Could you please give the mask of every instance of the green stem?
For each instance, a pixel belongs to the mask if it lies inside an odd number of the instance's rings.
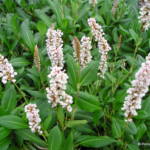
[[[28,102],[23,91],[18,87],[16,83],[14,83],[15,86],[22,96],[25,101],[26,105]]]

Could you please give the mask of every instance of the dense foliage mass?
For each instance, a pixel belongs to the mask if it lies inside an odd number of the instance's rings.
[[[150,56],[149,51],[150,43],[149,36],[150,16],[149,11],[150,7],[149,0],[44,0],[0,0],[0,7],[0,86],[0,150],[95,150],[137,150],[141,149],[146,150],[150,150],[150,98],[148,89],[150,84]]]

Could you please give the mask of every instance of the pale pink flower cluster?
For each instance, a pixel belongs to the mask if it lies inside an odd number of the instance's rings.
[[[81,40],[81,45],[80,49],[81,47],[80,56],[80,63],[82,68],[85,68],[86,67],[89,62],[90,64],[91,59],[92,61],[92,56],[90,51],[92,47],[91,45],[91,41],[89,37],[83,36]]]
[[[61,30],[54,30],[52,27],[48,29],[47,34],[47,38],[46,42],[47,52],[48,55],[50,60],[51,60],[52,66],[59,66],[63,67],[64,65],[63,51],[62,50],[63,45],[63,41],[61,37],[62,37],[63,33],[62,34]]]
[[[29,122],[29,127],[33,133],[38,132],[40,134],[42,134],[43,133],[41,129],[40,122],[41,124],[41,120],[39,114],[39,109],[38,109],[36,104],[30,104],[26,105],[24,109],[26,113],[26,116]]]
[[[141,109],[141,103],[142,99],[148,91],[148,89],[150,85],[150,53],[146,58],[146,62],[144,63],[142,63],[141,67],[138,72],[137,72],[135,76],[135,80],[132,81],[132,87],[127,90],[128,95],[125,97],[125,101],[123,106],[122,109],[123,110],[125,111],[124,115],[126,119],[126,121],[132,121],[132,117],[137,115],[137,111],[135,110]]]
[[[47,89],[46,87],[48,102],[51,103],[52,107],[56,107],[57,105],[61,105],[62,107],[67,109],[67,111],[71,112],[72,110],[71,104],[73,103],[72,98],[72,97],[65,92],[66,89],[68,76],[63,68],[64,64],[63,53],[63,42],[61,36],[62,38],[63,33],[59,30],[54,30],[53,28],[49,28],[47,34],[47,41],[46,39],[47,46],[47,52],[50,59],[52,63],[51,71],[49,75],[48,76],[50,85]]]
[[[95,39],[98,43],[99,53],[100,51],[101,57],[99,68],[100,73],[97,73],[101,76],[100,77],[104,78],[104,75],[107,69],[107,59],[108,53],[111,49],[111,48],[108,43],[106,39],[104,37],[104,33],[102,27],[96,22],[95,18],[89,18],[88,21],[88,23],[91,28],[92,33],[95,38]]]
[[[64,71],[63,72],[61,67],[54,66],[56,67],[52,67],[51,73],[48,76],[50,80],[50,87],[45,89],[47,90],[47,92],[48,102],[51,103],[52,107],[56,107],[59,104],[64,108],[68,109],[66,110],[70,112],[72,111],[72,109],[70,105],[73,102],[72,99],[72,97],[65,92],[66,88],[67,88],[66,86],[68,77],[66,73]]]
[[[139,20],[142,24],[143,25],[143,29],[146,30],[148,30],[150,27],[150,1],[146,0],[145,0],[143,4],[140,9],[140,10],[139,14],[140,12]]]
[[[16,82],[15,78],[14,78],[17,74],[18,73],[14,71],[12,64],[10,64],[7,58],[4,58],[4,56],[0,55],[0,76],[2,79],[2,83],[5,84],[6,84],[8,80],[12,81],[13,83]]]

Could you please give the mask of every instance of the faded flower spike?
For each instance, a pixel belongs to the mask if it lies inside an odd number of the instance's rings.
[[[62,37],[63,33],[59,30],[54,30],[52,27],[48,29],[47,34],[47,38],[46,42],[47,52],[52,64],[52,66],[58,66],[63,67],[64,65],[63,51],[62,50],[63,45],[63,41],[61,37]]]
[[[56,107],[59,103],[63,108],[66,108],[68,112],[72,111],[72,109],[70,105],[71,104],[73,103],[72,98],[72,97],[68,95],[65,91],[67,87],[66,86],[68,77],[66,73],[64,71],[63,72],[61,67],[54,66],[56,67],[52,67],[51,73],[47,76],[50,78],[50,86],[51,87],[47,88],[46,87],[47,93],[48,102],[51,103],[52,107]]]
[[[91,53],[90,51],[92,47],[91,45],[91,41],[89,37],[83,36],[81,40],[81,45],[80,42],[76,37],[73,39],[72,45],[73,44],[74,51],[73,55],[74,53],[74,58],[78,61],[82,69],[86,67],[89,62],[91,61],[92,57]]]
[[[143,4],[140,9],[140,10],[139,14],[140,12],[139,20],[142,24],[144,30],[148,30],[150,26],[150,1],[146,0],[145,0]]]
[[[14,71],[13,67],[9,62],[7,58],[4,58],[4,56],[0,55],[0,77],[3,79],[1,80],[3,84],[6,84],[8,80],[12,81],[13,83],[17,80],[14,79],[15,75],[17,75],[17,72]]]
[[[112,50],[111,49],[111,48],[108,43],[106,39],[104,37],[104,33],[102,27],[97,23],[96,22],[95,18],[90,18],[89,20],[88,18],[88,23],[91,29],[92,33],[95,38],[95,42],[96,41],[98,42],[98,46],[100,54],[101,54],[101,58],[99,66],[100,73],[97,73],[101,76],[100,77],[104,78],[104,75],[107,69],[107,63],[108,51]]]
[[[74,37],[72,43],[74,51],[73,54],[76,61],[80,63],[80,50],[81,50],[80,46],[80,42],[78,38],[76,37]]]
[[[89,4],[91,4],[95,7],[97,3],[97,0],[89,0]]]
[[[34,52],[34,63],[38,71],[39,73],[40,71],[41,65],[40,60],[38,47],[39,46],[35,45]]]
[[[141,103],[142,99],[148,91],[148,89],[150,85],[150,53],[146,58],[146,62],[144,63],[142,63],[141,67],[138,72],[137,72],[135,76],[135,80],[132,81],[132,87],[127,90],[128,95],[125,97],[125,101],[123,106],[122,109],[123,110],[125,111],[124,115],[126,119],[126,121],[132,121],[132,117],[137,115],[137,111],[135,110],[141,109]]]
[[[41,129],[40,122],[41,124],[41,120],[39,114],[39,109],[38,109],[36,104],[29,104],[27,105],[26,105],[24,109],[26,113],[26,116],[29,122],[29,127],[33,133],[37,132],[41,135],[43,133]]]
[[[113,2],[112,13],[114,16],[118,7],[119,1],[119,0],[114,0]]]

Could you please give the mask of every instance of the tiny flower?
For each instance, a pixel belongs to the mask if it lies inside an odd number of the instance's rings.
[[[111,49],[111,48],[108,43],[106,39],[104,37],[104,33],[102,27],[97,23],[96,22],[95,18],[90,18],[89,20],[88,18],[88,23],[91,29],[93,36],[95,37],[95,41],[99,42],[98,43],[98,46],[100,54],[101,54],[101,58],[99,66],[99,69],[100,73],[97,73],[101,76],[100,77],[104,78],[104,75],[107,69],[107,61],[108,53]]]
[[[123,105],[122,110],[124,110],[124,115],[126,119],[125,120],[129,122],[132,121],[132,117],[137,115],[137,111],[135,110],[141,109],[141,105],[142,99],[148,91],[149,85],[150,87],[150,53],[146,58],[146,62],[144,63],[142,63],[141,67],[137,73],[135,75],[135,81],[134,79],[131,83],[132,87],[127,90],[127,94],[128,94],[125,98],[124,104]]]
[[[50,60],[51,60],[52,66],[58,66],[63,67],[64,63],[63,52],[62,50],[63,44],[62,38],[61,38],[63,34],[60,30],[54,30],[53,28],[49,28],[47,32],[47,38],[46,42],[47,52],[48,55]]]
[[[150,1],[146,0],[145,0],[143,4],[140,9],[140,10],[139,14],[140,12],[139,20],[142,25],[144,30],[148,30],[150,26]]]
[[[8,80],[9,80],[14,83],[15,82],[17,81],[13,78],[17,75],[17,72],[14,71],[13,67],[9,62],[7,58],[4,58],[4,56],[0,55],[0,76],[2,79],[2,83],[5,84],[6,84]]]
[[[81,49],[80,60],[81,62],[80,63],[82,68],[85,68],[86,67],[89,62],[90,64],[91,59],[92,61],[92,56],[90,51],[92,47],[91,45],[91,41],[89,37],[87,37],[83,36],[81,40]]]
[[[47,89],[46,87],[48,102],[52,104],[51,105],[52,107],[56,107],[59,105],[63,106],[62,107],[67,109],[67,111],[71,111],[71,104],[73,103],[72,99],[73,98],[64,91],[67,89],[67,84],[68,76],[65,72],[65,69],[63,69],[64,65],[63,50],[63,44],[62,37],[63,33],[59,30],[54,30],[53,28],[49,28],[47,34],[47,38],[46,42],[47,48],[47,52],[52,64],[50,74],[48,75],[49,81],[49,86]]]
[[[29,127],[33,133],[38,132],[40,134],[42,134],[43,133],[41,129],[40,122],[41,124],[41,120],[39,114],[39,109],[38,109],[36,104],[30,104],[26,105],[24,109],[26,113],[26,116],[29,122]]]
[[[62,106],[63,108],[67,108],[68,106],[71,107],[70,104],[72,104],[72,97],[65,92],[66,88],[67,88],[66,86],[68,77],[66,73],[63,71],[61,67],[58,67],[57,66],[50,68],[52,69],[49,75],[48,76],[50,79],[50,85],[47,89],[46,87],[48,102],[51,103],[52,107],[56,107],[58,104]]]

